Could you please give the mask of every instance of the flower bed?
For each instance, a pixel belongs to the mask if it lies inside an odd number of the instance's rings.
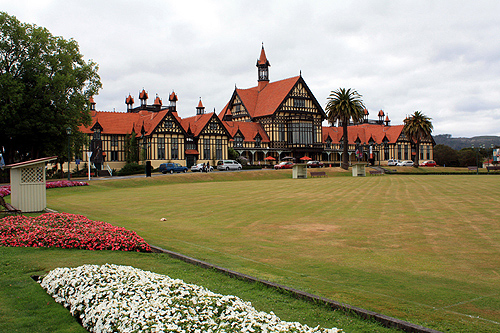
[[[11,191],[10,185],[6,185],[8,186],[0,186],[0,196],[2,197],[6,197],[4,196],[10,195]]]
[[[54,188],[71,187],[76,186],[86,186],[90,185],[86,182],[76,181],[61,180],[61,181],[48,182],[46,183],[46,187],[47,189]],[[4,197],[11,194],[11,189],[10,185],[6,185],[4,186],[0,186],[0,196]]]
[[[15,216],[6,217],[0,220],[0,246],[25,247],[49,247],[74,248],[92,250],[113,250],[147,252],[151,251],[150,246],[140,237],[135,232],[100,221],[93,221],[81,215],[62,213],[46,213],[37,217]]]
[[[71,187],[78,186],[86,186],[90,185],[86,182],[77,181],[59,180],[59,181],[46,182],[46,187],[47,189],[54,188]]]
[[[226,296],[214,293],[200,286],[185,283],[181,280],[131,267],[106,264],[101,266],[95,265],[86,265],[75,268],[56,268],[43,278],[41,285],[56,301],[69,309],[72,315],[80,319],[84,328],[92,332],[300,332],[337,332],[342,331],[337,329],[312,328],[297,322],[288,322],[280,320],[275,314],[256,311],[249,302],[245,302],[236,296]]]

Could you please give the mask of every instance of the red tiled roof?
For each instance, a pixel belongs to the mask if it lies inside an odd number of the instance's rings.
[[[383,110],[380,110],[378,114],[379,117],[383,117],[385,115]]]
[[[250,142],[254,142],[257,135],[259,133],[262,139],[262,142],[270,142],[269,138],[267,134],[259,123],[249,122],[242,122],[224,121],[223,123],[231,136],[231,137],[235,138],[234,137],[239,130],[244,137],[244,141]]]
[[[148,136],[158,125],[163,119],[169,111],[167,110],[163,110],[158,112],[147,112],[147,111],[135,113],[117,112],[113,112],[91,111],[92,123],[89,127],[81,126],[79,128],[82,133],[92,134],[91,128],[98,122],[101,125],[103,134],[126,134],[131,133],[133,129],[136,133],[140,133],[143,126]],[[177,114],[173,113],[174,117],[178,118]]]
[[[144,89],[140,92],[139,97],[139,99],[148,99],[148,95]]]
[[[202,103],[201,99],[200,97],[199,103],[197,107],[198,108],[204,108],[203,104]]]
[[[181,119],[181,123],[183,127],[186,132],[187,132],[189,128],[193,134],[193,135],[198,136],[205,127],[214,114],[213,111],[212,113],[208,113],[194,116],[192,117]]]
[[[156,98],[153,104],[153,105],[157,105],[161,106],[162,105],[162,101],[161,100],[157,95]]]
[[[354,144],[358,137],[361,143],[368,143],[371,137],[375,143],[379,144],[383,143],[384,137],[386,137],[389,143],[396,143],[402,131],[404,125],[387,126],[376,124],[361,124],[348,127],[348,138],[349,144]],[[339,143],[343,135],[343,131],[342,127],[323,127],[323,142],[325,142],[329,135],[333,143]]]
[[[132,96],[129,94],[129,95],[126,99],[125,103],[128,105],[129,104],[134,104],[134,100]]]
[[[269,66],[271,65],[267,59],[264,49],[263,45],[262,47],[259,59],[257,63],[259,65],[263,65],[267,64]]]
[[[294,86],[300,78],[300,76],[296,76],[294,77],[269,83],[261,90],[259,92],[258,87],[254,87],[246,89],[236,89],[235,92],[240,98],[247,111],[252,118],[272,115],[279,107]],[[221,113],[221,118],[228,113],[230,104],[228,103]]]
[[[176,94],[174,93],[176,92],[172,92],[169,97],[169,101],[178,101],[178,98]]]

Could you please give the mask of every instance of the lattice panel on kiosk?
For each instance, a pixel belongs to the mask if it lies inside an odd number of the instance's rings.
[[[21,183],[42,183],[43,181],[43,167],[33,167],[31,168],[25,168],[21,169]]]

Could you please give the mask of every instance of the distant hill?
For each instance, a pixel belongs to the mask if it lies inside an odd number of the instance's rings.
[[[459,150],[463,148],[470,148],[473,144],[475,148],[483,144],[487,149],[491,148],[492,143],[494,148],[500,146],[500,136],[478,136],[470,138],[466,138],[462,137],[454,138],[449,134],[442,134],[433,136],[436,144],[441,144],[446,145],[456,150]]]

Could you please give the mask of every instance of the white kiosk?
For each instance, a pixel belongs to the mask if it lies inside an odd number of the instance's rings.
[[[307,164],[294,164],[292,168],[292,178],[296,179],[299,178],[307,178]]]
[[[352,165],[352,176],[357,177],[355,176],[359,176],[363,177],[366,176],[366,167],[367,163],[357,163]]]
[[[46,207],[46,163],[57,159],[57,155],[53,157],[48,157],[4,166],[10,169],[11,200],[11,204],[23,212],[42,212]]]

